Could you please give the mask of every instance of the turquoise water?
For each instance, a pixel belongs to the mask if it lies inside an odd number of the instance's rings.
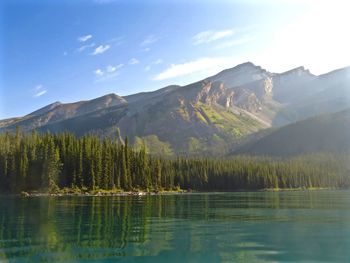
[[[169,195],[165,196],[117,197],[38,197],[24,198],[14,197],[0,197],[0,262],[145,262],[325,262],[350,262],[350,191],[319,191],[301,192],[254,192]]]

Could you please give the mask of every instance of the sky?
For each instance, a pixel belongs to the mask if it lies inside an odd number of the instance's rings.
[[[0,119],[22,116],[51,103],[58,101],[65,103],[95,98],[110,93],[115,93],[122,96],[139,92],[155,90],[171,84],[185,85],[209,76],[227,68],[249,61],[270,71],[279,73],[300,66],[304,66],[316,75],[350,65],[350,36],[349,32],[350,18],[348,11],[350,7],[349,1],[295,0],[263,0],[199,1],[121,0],[3,0],[0,3]]]

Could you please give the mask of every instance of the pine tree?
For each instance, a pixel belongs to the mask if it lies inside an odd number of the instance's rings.
[[[129,185],[127,163],[126,151],[125,149],[127,144],[126,145],[121,147],[121,167],[120,165],[121,173],[121,185],[122,189],[129,190],[130,190]],[[125,142],[127,143],[127,141]]]

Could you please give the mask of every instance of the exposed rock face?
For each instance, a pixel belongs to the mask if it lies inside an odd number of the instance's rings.
[[[40,109],[29,114],[31,116],[36,116],[41,115],[50,111],[54,109],[62,104],[61,102],[55,102],[53,103],[48,105]]]
[[[18,125],[25,131],[36,129],[43,131],[59,132],[68,130],[79,135],[90,133],[100,136],[110,136],[120,141],[127,135],[136,146],[141,143],[145,143],[153,149],[162,149],[161,154],[181,153],[190,154],[208,153],[213,154],[218,154],[236,145],[237,141],[247,135],[269,126],[285,124],[308,117],[316,115],[321,108],[328,112],[342,109],[350,105],[350,98],[346,99],[350,89],[349,68],[336,71],[318,77],[301,67],[279,74],[269,72],[249,62],[226,70],[204,80],[185,86],[172,85],[156,91],[136,94],[124,97],[111,94],[92,100],[65,104],[56,102],[23,117],[0,121],[0,131],[13,131]]]
[[[266,95],[268,94],[272,94],[273,90],[273,79],[270,77],[266,77],[268,78],[264,79],[264,90]]]
[[[234,91],[229,89],[225,88],[224,84],[220,81],[213,82],[209,81],[204,81],[202,90],[199,92],[195,101],[196,102],[201,102],[206,104],[209,106],[216,105],[220,105],[226,108],[232,107],[233,106],[232,101],[233,101]]]
[[[248,62],[239,65],[233,68],[225,70],[221,72],[214,76],[208,78],[209,80],[214,81],[220,81],[224,83],[228,87],[235,87],[244,85],[244,84],[260,80],[265,78],[271,76],[271,73],[267,72],[266,70],[261,68],[260,66],[255,66],[252,62]]]

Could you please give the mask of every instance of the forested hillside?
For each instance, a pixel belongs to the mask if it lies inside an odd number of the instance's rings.
[[[318,154],[289,159],[254,158],[242,156],[230,159],[219,160],[203,158],[189,158],[179,157],[175,159],[163,159],[147,155],[145,147],[135,151],[129,146],[127,137],[124,144],[106,139],[102,141],[97,137],[89,136],[78,138],[71,134],[65,133],[57,135],[49,134],[40,135],[35,132],[29,135],[22,135],[18,129],[16,134],[0,134],[0,192],[18,193],[22,191],[35,191],[55,192],[63,188],[74,188],[89,191],[102,189],[109,190],[138,190],[151,191],[170,190],[176,188],[200,190],[231,190],[250,189],[255,190],[269,188],[301,188],[324,187],[345,188],[350,186],[350,170],[348,165],[349,155],[328,155]]]

